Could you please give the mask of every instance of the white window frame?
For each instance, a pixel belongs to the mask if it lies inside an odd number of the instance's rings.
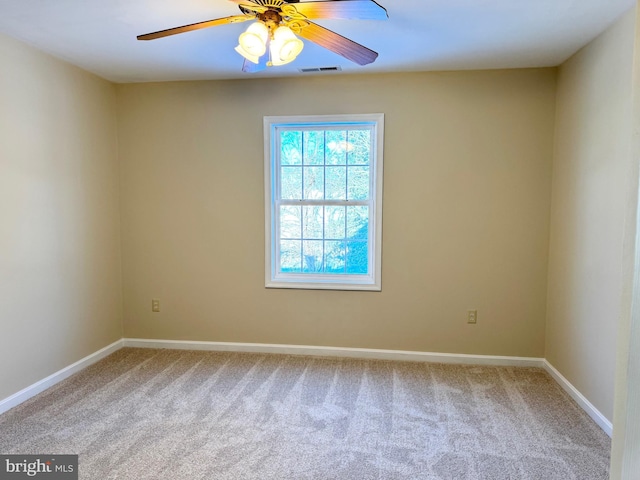
[[[381,262],[383,173],[384,114],[355,114],[351,115],[276,116],[264,116],[265,175],[265,287],[272,288],[356,290],[381,291]],[[362,203],[370,207],[368,242],[369,246],[368,275],[296,273],[284,273],[278,271],[279,261],[279,228],[276,210],[279,206],[278,186],[275,175],[279,167],[279,147],[280,137],[277,133],[281,127],[298,127],[302,129],[312,127],[343,126],[347,128],[364,125],[371,126],[373,135],[370,167],[370,200]],[[339,201],[335,204],[359,204]]]

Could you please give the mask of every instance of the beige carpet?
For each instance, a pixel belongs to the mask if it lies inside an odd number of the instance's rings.
[[[0,416],[0,454],[78,453],[81,479],[128,479],[301,480],[436,479],[459,480],[607,480],[610,440],[541,368],[482,367],[270,355],[156,350],[125,348],[12,410]]]

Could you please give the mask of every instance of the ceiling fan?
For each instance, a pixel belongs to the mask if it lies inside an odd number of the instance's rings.
[[[245,58],[243,72],[257,72],[269,66],[283,65],[294,60],[303,48],[303,43],[296,35],[311,41],[360,65],[372,64],[378,57],[378,53],[343,36],[310,21],[312,19],[340,19],[385,20],[389,17],[384,8],[372,0],[330,0],[301,2],[297,0],[229,0],[238,5],[242,14],[186,25],[137,36],[137,40],[150,40],[215,26],[255,20],[244,33],[240,35],[236,51]]]

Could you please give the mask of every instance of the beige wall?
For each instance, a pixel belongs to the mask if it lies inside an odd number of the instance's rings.
[[[613,407],[616,346],[622,289],[623,242],[631,160],[630,151],[633,48],[635,21],[633,11],[559,68],[555,149],[553,176],[546,344],[546,358],[599,410],[611,421],[613,417]]]
[[[614,432],[612,448],[611,480],[632,479],[640,469],[640,278],[640,237],[637,232],[640,227],[638,206],[640,171],[640,9],[635,8],[635,30],[632,115],[633,133],[631,140],[631,167],[627,177],[629,183],[625,224],[623,255],[623,271],[621,320],[618,335],[615,392],[614,423]]]
[[[122,173],[122,225],[125,335],[129,337],[319,345],[540,357],[544,352],[548,236],[556,75],[553,69],[535,70],[323,77],[286,79],[118,85],[119,150]],[[386,113],[382,293],[360,292],[277,290],[264,288],[263,115],[366,113]],[[466,325],[466,309],[479,309],[478,325]],[[151,298],[160,298],[163,311],[153,314],[150,308]]]
[[[6,37],[0,37],[0,160],[0,400],[120,338],[122,334],[115,87],[109,83]]]

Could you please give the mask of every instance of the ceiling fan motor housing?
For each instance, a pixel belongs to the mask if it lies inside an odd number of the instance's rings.
[[[282,17],[279,12],[275,10],[269,9],[263,13],[259,13],[257,16],[259,20],[263,22],[272,29],[278,26],[282,22]]]

